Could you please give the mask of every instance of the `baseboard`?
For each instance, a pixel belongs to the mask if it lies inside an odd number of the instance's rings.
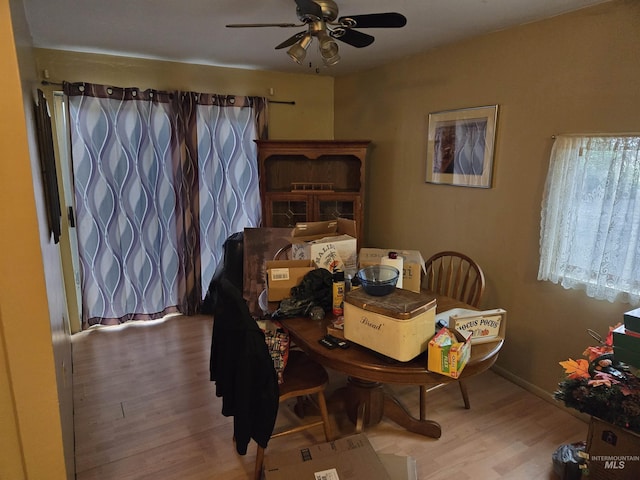
[[[545,390],[535,385],[528,382],[499,366],[495,365],[491,368],[492,371],[540,398],[552,404],[562,410],[583,421],[588,424],[590,420],[590,416],[577,411],[577,410],[567,407],[553,397],[553,393]]]

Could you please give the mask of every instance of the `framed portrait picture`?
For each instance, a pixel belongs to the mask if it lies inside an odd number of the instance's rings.
[[[498,105],[478,107],[430,113],[428,119],[427,157],[426,162],[426,182],[431,183],[484,188],[491,188]]]

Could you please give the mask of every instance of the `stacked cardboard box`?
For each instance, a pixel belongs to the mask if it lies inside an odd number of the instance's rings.
[[[266,261],[268,300],[270,302],[279,301],[291,296],[291,288],[300,284],[307,273],[316,268],[314,264],[311,260],[274,260],[270,261]]]
[[[357,245],[355,221],[341,218],[332,221],[318,222],[297,223],[291,234],[291,241],[292,247],[291,254],[293,259],[300,260],[305,259],[312,260],[317,267],[324,268],[332,272],[337,270],[344,271],[348,268],[355,268],[357,264]]]

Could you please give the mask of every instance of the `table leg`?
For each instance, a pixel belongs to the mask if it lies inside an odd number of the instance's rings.
[[[370,426],[378,424],[382,419],[384,412],[384,391],[381,383],[362,380],[357,378],[349,377],[347,383],[344,393],[345,406],[348,417],[355,425]]]
[[[346,412],[350,420],[360,429],[378,424],[384,416],[388,418],[409,431],[433,438],[441,438],[441,427],[437,422],[429,420],[420,420],[415,418],[391,395],[385,392],[381,383],[367,381],[349,376],[347,385],[343,392]]]
[[[441,427],[437,422],[430,420],[420,420],[413,417],[395,398],[388,394],[384,395],[384,415],[396,423],[402,426],[409,431],[433,438],[441,438]]]

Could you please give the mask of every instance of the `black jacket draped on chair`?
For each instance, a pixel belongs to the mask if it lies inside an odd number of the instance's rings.
[[[216,382],[216,395],[223,398],[222,415],[234,417],[234,434],[237,452],[242,455],[246,454],[248,444],[251,438],[265,449],[273,430],[278,409],[279,390],[276,372],[263,333],[251,315],[241,291],[223,276],[213,282],[214,303],[214,320],[210,364],[210,379]]]

